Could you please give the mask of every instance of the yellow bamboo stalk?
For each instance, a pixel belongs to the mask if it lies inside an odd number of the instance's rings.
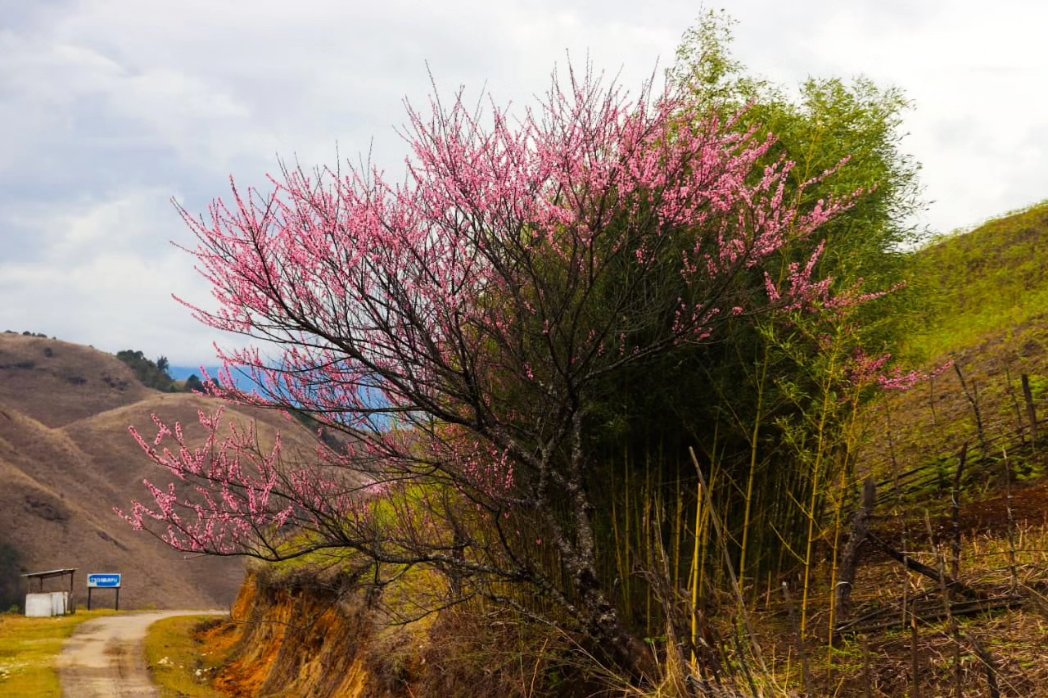
[[[690,630],[691,642],[691,663],[693,670],[697,670],[697,658],[693,649],[697,646],[698,630],[698,611],[699,587],[701,580],[699,571],[700,549],[700,541],[703,529],[702,525],[703,503],[702,482],[697,482],[696,487],[696,509],[693,554],[690,568],[691,592],[690,596],[691,600],[690,610],[691,618]]]
[[[760,377],[757,386],[757,406],[750,441],[750,459],[746,490],[739,567],[739,584],[745,588],[747,569],[747,555],[749,540],[751,509],[758,455],[758,442],[762,417],[765,387],[769,357],[769,342],[765,341]]]
[[[832,391],[824,384],[817,432],[816,433],[816,454],[812,475],[811,492],[807,511],[808,525],[804,569],[801,609],[800,631],[801,637],[805,638],[808,614],[816,520],[815,516],[821,482],[820,477],[822,473],[826,443],[826,430],[831,404]],[[827,376],[832,376],[836,355],[831,357]]]

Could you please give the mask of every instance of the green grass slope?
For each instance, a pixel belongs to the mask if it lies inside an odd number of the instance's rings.
[[[908,339],[905,352],[914,363],[922,363],[977,346],[993,336],[1025,329],[1036,330],[1048,324],[1048,205],[1048,200],[1021,211],[992,220],[967,233],[948,236],[915,253],[914,277],[921,306],[916,330]]]
[[[947,236],[914,253],[911,261],[913,314],[910,331],[902,341],[901,366],[932,368],[952,359],[956,367],[905,392],[887,392],[868,406],[864,423],[867,431],[860,458],[868,470],[884,476],[893,460],[901,471],[938,463],[949,471],[964,443],[981,452],[988,467],[1007,450],[1017,474],[1034,481],[1044,474],[1047,463],[1022,449],[1031,437],[1028,411],[1020,377],[1026,375],[1036,419],[1041,423],[1048,419],[1048,201],[992,220],[970,231]]]

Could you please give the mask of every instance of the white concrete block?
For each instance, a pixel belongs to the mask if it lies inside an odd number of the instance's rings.
[[[49,617],[53,615],[53,605],[51,593],[30,593],[26,595],[25,608],[25,615],[28,617]]]
[[[58,616],[67,614],[68,608],[68,602],[69,592],[65,591],[58,592],[51,592],[52,611],[52,615]]]

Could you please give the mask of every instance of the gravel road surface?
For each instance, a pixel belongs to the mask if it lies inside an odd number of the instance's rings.
[[[212,613],[207,611],[164,611],[98,618],[81,624],[64,646],[57,663],[63,696],[67,698],[94,698],[155,697],[159,695],[151,681],[144,658],[144,641],[149,625],[166,617]]]

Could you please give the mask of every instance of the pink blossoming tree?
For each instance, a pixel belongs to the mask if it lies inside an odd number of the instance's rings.
[[[620,373],[685,345],[713,342],[726,317],[788,309],[796,313],[835,307],[827,281],[816,278],[819,249],[811,245],[810,260],[774,277],[763,271],[788,244],[794,253],[815,230],[848,207],[849,201],[821,201],[809,210],[798,210],[785,195],[790,162],[759,167],[771,145],[716,119],[681,119],[689,101],[670,93],[629,96],[590,75],[556,81],[540,107],[515,120],[505,109],[472,110],[460,99],[409,113],[407,178],[396,184],[375,171],[283,170],[268,192],[233,190],[229,201],[216,201],[205,218],[184,217],[200,242],[193,254],[214,291],[215,307],[193,309],[202,323],[250,338],[255,348],[226,352],[227,366],[248,373],[260,387],[258,394],[221,390],[225,399],[302,414],[320,429],[342,433],[338,444],[320,448],[310,462],[282,455],[280,444],[261,451],[253,434],[242,429],[223,437],[218,416],[200,415],[213,438],[200,449],[187,445],[179,427],[159,423],[155,440],[136,435],[148,455],[187,486],[151,489],[152,502],[135,504],[127,517],[179,549],[280,559],[321,548],[347,548],[377,566],[426,566],[447,578],[447,602],[479,595],[519,604],[507,584],[542,601],[532,605],[586,633],[622,665],[642,673],[648,652],[625,628],[598,573],[591,492],[606,485],[592,449],[592,411]],[[538,559],[556,556],[556,570]]]

